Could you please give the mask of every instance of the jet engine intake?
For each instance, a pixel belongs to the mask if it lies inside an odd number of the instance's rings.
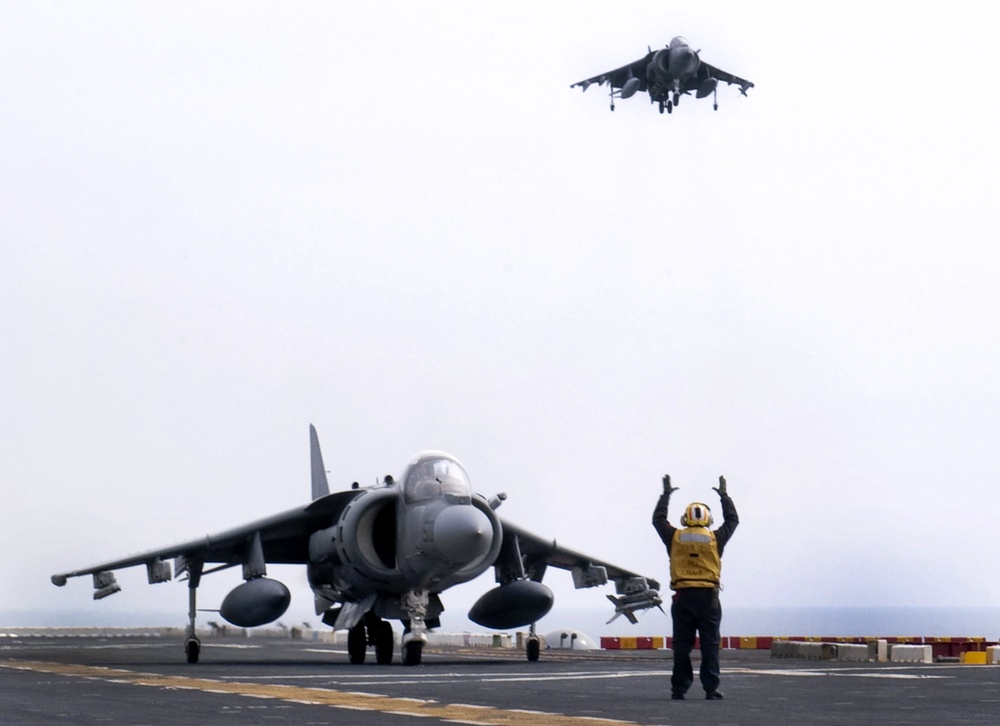
[[[250,580],[235,588],[225,597],[219,611],[225,620],[239,627],[254,627],[270,623],[282,616],[290,604],[291,596],[287,587],[279,581],[262,577]]]
[[[396,511],[398,496],[396,488],[384,488],[369,491],[359,496],[351,502],[336,525],[325,532],[327,536],[326,543],[322,542],[323,535],[317,536],[317,541],[310,541],[311,556],[323,556],[327,559],[347,565],[342,571],[345,577],[360,585],[367,585],[372,579],[385,583],[397,573],[396,551],[397,525]]]
[[[661,49],[655,53],[647,68],[647,76],[655,76],[661,79],[669,77],[670,73],[670,49]]]
[[[550,589],[542,583],[530,580],[516,580],[488,591],[475,603],[469,613],[469,618],[478,624],[493,629],[506,629],[525,626],[538,621],[548,613],[554,603],[554,597]]]

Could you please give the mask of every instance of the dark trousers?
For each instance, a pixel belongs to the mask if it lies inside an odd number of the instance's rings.
[[[700,636],[701,663],[700,670],[700,679],[706,694],[718,690],[720,679],[719,649],[720,645],[720,627],[722,612],[717,590],[713,588],[685,588],[677,591],[672,602],[671,611],[673,623],[673,655],[674,663],[671,681],[672,694],[685,694],[693,682],[693,671],[691,659],[691,652],[695,644],[696,634]]]

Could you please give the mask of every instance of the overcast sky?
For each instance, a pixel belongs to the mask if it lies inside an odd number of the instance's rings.
[[[120,576],[125,592],[95,604],[86,578],[54,589],[50,574],[198,536],[302,504],[309,498],[308,424],[316,424],[334,487],[396,474],[414,452],[436,447],[460,458],[480,493],[508,492],[501,515],[565,545],[665,580],[668,560],[649,520],[666,471],[680,488],[674,520],[688,501],[718,502],[711,488],[724,473],[742,520],[723,561],[726,605],[907,605],[1000,604],[993,520],[1000,504],[1000,254],[996,241],[1000,5],[985,2],[307,3],[0,3],[0,487],[0,611],[166,612],[184,622],[186,593],[182,584],[147,586],[142,568]],[[609,111],[606,88],[570,89],[572,83],[632,61],[683,34],[704,60],[756,83],[747,98],[721,85],[718,109],[687,96],[669,117],[638,95]],[[492,582],[492,572],[443,596],[451,628]],[[568,573],[549,573],[559,607],[602,606],[604,591],[572,591]],[[293,591],[293,615],[313,616],[303,569],[276,570]],[[212,608],[240,580],[236,570],[206,579],[201,605]]]

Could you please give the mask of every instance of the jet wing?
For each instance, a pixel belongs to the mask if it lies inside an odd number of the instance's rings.
[[[736,85],[740,86],[740,92],[745,96],[747,91],[755,85],[752,82],[729,73],[702,61],[700,65],[701,69],[707,70],[707,75],[730,85]],[[703,74],[699,72],[699,77]]]
[[[566,570],[585,570],[591,567],[603,567],[607,573],[607,578],[616,582],[636,578],[644,578],[653,589],[659,589],[659,584],[655,579],[645,578],[637,573],[558,545],[555,540],[550,540],[534,534],[501,518],[505,540],[512,536],[517,536],[522,557],[528,563],[534,565],[536,569],[538,565],[547,565]]]
[[[636,612],[655,607],[662,609],[662,602],[658,592],[660,586],[657,580],[644,577],[634,572],[560,546],[555,541],[543,538],[507,521],[501,519],[504,540],[501,558],[519,554],[524,576],[536,581],[541,582],[548,565],[572,572],[574,585],[577,589],[604,585],[611,579],[615,584],[618,597],[606,595],[615,607],[615,612],[608,623],[623,614],[633,625],[637,623]]]
[[[646,69],[654,53],[651,52],[642,58],[619,68],[573,84],[569,87],[581,87],[584,92],[589,86],[595,83],[600,86],[606,82],[610,83],[612,88],[622,88],[629,79],[633,77],[639,79],[638,91],[646,91]]]
[[[183,564],[193,562],[218,564],[222,567],[238,565],[248,560],[248,550],[254,546],[258,535],[264,561],[276,564],[305,564],[308,559],[308,538],[311,533],[334,521],[353,498],[360,494],[360,490],[350,490],[326,495],[305,506],[246,524],[217,534],[153,550],[69,572],[53,575],[51,579],[54,584],[61,586],[71,577],[94,575],[145,564],[148,568],[150,583],[171,579],[167,559],[179,558],[178,575]]]

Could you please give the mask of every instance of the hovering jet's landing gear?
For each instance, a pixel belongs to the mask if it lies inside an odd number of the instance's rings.
[[[530,662],[537,662],[540,655],[540,640],[536,634],[535,623],[531,623],[529,631],[529,636],[525,646],[526,650],[527,660]]]
[[[349,630],[348,635],[348,649],[349,659],[352,664],[359,665],[365,662],[368,646],[375,646],[376,662],[380,665],[391,664],[393,657],[395,641],[391,624],[383,620],[372,612],[365,614],[364,619]]]
[[[713,110],[717,111],[718,109],[717,96],[717,90],[713,90]]]
[[[664,102],[661,100],[658,105],[660,115],[664,113],[665,107]]]
[[[679,105],[680,95],[679,93],[675,92],[673,95],[673,103],[674,107]]]

